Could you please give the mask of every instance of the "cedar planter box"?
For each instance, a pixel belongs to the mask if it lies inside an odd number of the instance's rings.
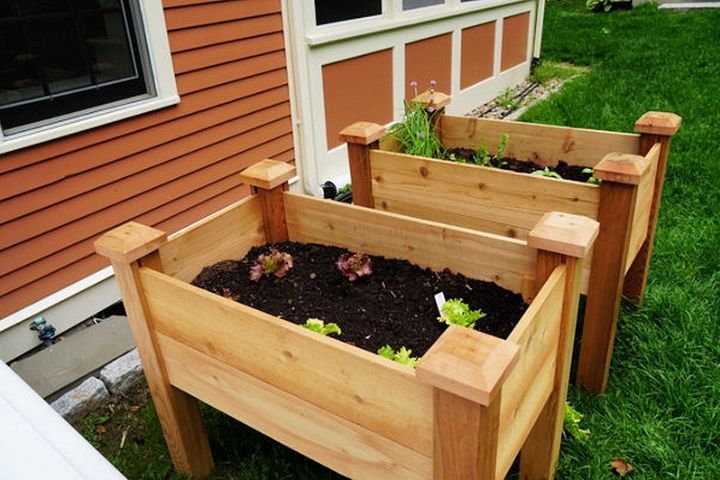
[[[109,232],[96,242],[97,251],[111,259],[169,448],[177,470],[203,477],[212,469],[212,459],[195,402],[196,397],[348,477],[374,479],[477,479],[503,478],[520,450],[523,475],[531,479],[552,478],[558,454],[583,259],[598,232],[597,222],[585,217],[555,213],[546,215],[523,241],[291,193],[285,183],[295,172],[291,165],[266,160],[244,171],[242,179],[253,186],[254,194],[169,240],[163,232],[132,222]],[[205,266],[226,258],[242,258],[252,246],[280,240],[321,243],[402,259],[434,269],[448,268],[473,278],[488,279],[522,294],[531,305],[507,340],[452,325],[423,357],[415,370],[198,288],[187,283]]]
[[[510,135],[505,155],[551,167],[564,159],[568,164],[594,167],[594,175],[603,181],[598,185],[540,177],[487,167],[431,159],[398,153],[398,142],[379,125],[361,121],[343,130],[341,137],[348,145],[354,200],[356,204],[517,238],[525,239],[538,220],[549,211],[561,211],[597,219],[601,225],[599,237],[584,272],[580,290],[587,295],[582,341],[576,383],[593,393],[602,393],[606,387],[621,295],[636,303],[640,303],[646,281],[671,138],[679,127],[681,118],[673,114],[648,112],[634,126],[639,135],[448,115],[442,109],[435,117],[438,135],[445,148],[487,146],[492,154],[501,134]],[[449,103],[449,97],[437,91],[434,105],[440,108]]]

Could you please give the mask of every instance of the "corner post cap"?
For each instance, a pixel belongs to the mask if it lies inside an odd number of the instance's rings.
[[[646,157],[638,155],[613,152],[606,155],[593,169],[593,176],[603,180],[632,185],[639,185],[643,175],[650,165],[650,160]]]
[[[105,233],[94,242],[94,248],[97,253],[106,257],[113,261],[124,263],[131,263],[145,256],[161,247],[167,241],[167,237],[166,233],[157,229],[135,222],[128,222]]]
[[[240,173],[240,178],[242,182],[261,189],[270,190],[275,188],[286,182],[296,174],[296,168],[288,163],[269,159],[265,159],[248,167]]]
[[[657,112],[651,111],[644,114],[636,121],[634,130],[638,133],[652,134],[664,136],[672,136],[679,130],[683,118],[676,114],[668,112]]]
[[[587,217],[559,212],[547,212],[528,234],[527,244],[531,247],[564,255],[581,258],[585,257],[591,248],[599,232],[599,223]]]
[[[518,359],[520,347],[515,344],[475,330],[451,324],[420,360],[416,368],[416,375],[422,382],[484,406],[489,406],[500,391],[505,380]]]
[[[344,129],[339,133],[340,140],[346,143],[351,143],[355,144],[368,145],[381,138],[385,135],[386,131],[385,127],[373,122],[360,121],[352,124]]]
[[[451,102],[451,96],[445,93],[431,90],[426,91],[421,93],[412,100],[421,104],[426,109],[432,106],[432,107],[436,109],[440,109],[450,104]]]

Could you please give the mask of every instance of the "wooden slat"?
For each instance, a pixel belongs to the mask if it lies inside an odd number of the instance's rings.
[[[157,335],[166,363],[169,377],[172,384],[280,442],[340,473],[352,478],[379,479],[432,479],[432,461],[430,457],[423,455],[331,413],[303,399],[289,394],[200,352],[163,335]]]
[[[232,20],[271,14],[280,12],[280,0],[232,0],[223,2],[195,4],[176,8],[169,8],[165,9],[166,25],[169,32],[178,29],[220,23]]]
[[[227,22],[219,24],[173,31],[169,35],[170,48],[173,53],[214,45],[276,32],[282,32],[283,28],[281,15],[277,14]]]
[[[265,243],[265,239],[260,204],[257,197],[251,196],[231,205],[207,218],[187,231],[173,238],[159,250],[164,272],[169,275],[184,281],[191,281],[204,267],[225,259],[242,259],[251,247]]]
[[[134,118],[132,122],[117,122],[75,135],[37,145],[32,148],[18,150],[4,155],[0,167],[0,174],[78,150],[167,122],[241,98],[263,92],[287,84],[287,75],[281,59],[274,68],[262,73],[249,72],[250,77],[230,80],[225,77],[223,84],[216,86],[209,85],[205,90],[183,95],[182,101],[174,107],[151,112]]]
[[[597,186],[575,182],[562,182],[554,179],[534,177],[518,173],[373,150],[370,154],[374,196],[376,208],[499,234],[525,240],[528,232],[547,211],[559,211],[596,218],[599,200],[599,190]]]
[[[650,161],[650,166],[641,180],[638,186],[638,190],[634,214],[633,212],[630,240],[625,267],[625,273],[629,270],[638,252],[644,243],[647,236],[650,215],[654,192],[655,182],[661,145],[658,142],[648,153],[646,156]]]
[[[111,226],[120,223],[125,219],[136,217],[160,204],[172,202],[202,186],[221,180],[249,165],[257,156],[253,154],[285,150],[288,141],[292,139],[288,138],[280,138],[230,158],[217,162],[209,167],[177,179],[137,195],[125,201],[99,211],[91,215],[15,245],[0,252],[0,274],[6,274],[22,266],[40,259],[61,249],[64,245],[72,244],[99,233]]]
[[[561,159],[572,165],[583,165],[592,167],[608,153],[612,152],[637,153],[639,149],[639,135],[631,134],[517,122],[446,115],[441,120],[441,134],[444,145],[449,148],[458,147],[484,146],[494,153],[501,134],[509,134],[506,154],[521,159],[529,159],[543,165],[554,165]]]
[[[173,55],[173,62],[176,73],[180,74],[217,65],[244,58],[248,58],[270,52],[283,50],[283,36],[282,31],[261,36],[244,39],[178,53]]]
[[[521,347],[520,358],[507,380],[501,393],[500,436],[497,469],[497,478],[503,478],[512,464],[517,453],[523,444],[553,387],[556,355],[558,346],[564,287],[567,273],[565,267],[559,267],[550,276],[507,340]]]
[[[308,399],[321,408],[428,456],[432,450],[432,411],[431,388],[421,383],[415,376],[414,370],[331,338],[327,338],[280,319],[189,285],[173,278],[147,269],[141,269],[141,276],[154,324],[159,332],[230,365],[292,395]]]
[[[481,233],[466,229],[369,209],[361,209],[334,202],[286,193],[285,198],[288,229],[290,239],[295,241],[337,245],[353,250],[396,258],[406,259],[418,265],[440,270],[446,268],[473,278],[491,280],[506,288],[522,293],[524,279],[533,269],[533,259],[530,251],[522,241]]]

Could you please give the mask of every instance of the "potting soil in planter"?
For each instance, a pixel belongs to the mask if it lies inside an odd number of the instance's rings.
[[[206,268],[191,282],[197,286],[297,324],[303,324],[311,317],[338,324],[342,331],[339,339],[374,353],[381,347],[388,344],[396,349],[404,346],[412,350],[414,356],[422,356],[448,326],[438,321],[439,313],[434,298],[435,294],[442,292],[446,299],[461,298],[474,310],[480,309],[488,315],[476,322],[475,329],[503,338],[508,336],[527,308],[520,295],[500,287],[494,283],[471,279],[448,271],[436,272],[418,267],[405,260],[389,259],[379,256],[370,256],[372,263],[372,273],[351,282],[337,269],[336,260],[348,250],[330,246],[285,242],[251,249],[242,261],[226,260]],[[271,246],[292,256],[293,266],[284,277],[264,276],[258,281],[250,280],[250,271],[258,256],[269,252]]]
[[[530,174],[539,170],[543,170],[544,167],[530,160],[520,160],[513,158],[507,157],[500,159],[493,155],[488,162],[490,167],[522,173],[526,173]],[[549,169],[561,176],[563,180],[571,180],[586,183],[593,173],[583,173],[587,167],[567,164],[564,160],[560,160],[556,166]],[[454,161],[449,159],[451,154],[457,159],[461,159],[466,163],[475,164],[475,150],[469,148],[460,147],[447,150],[448,161]]]

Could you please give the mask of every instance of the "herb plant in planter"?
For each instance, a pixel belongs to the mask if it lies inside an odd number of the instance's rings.
[[[557,210],[598,219],[602,226],[592,257],[595,261],[587,262],[581,288],[587,297],[577,379],[578,384],[593,393],[601,393],[606,387],[621,295],[639,304],[645,287],[671,139],[680,126],[681,118],[671,113],[647,112],[636,122],[635,129],[640,135],[449,115],[442,108],[432,114],[438,138],[445,150],[464,149],[474,154],[487,145],[496,150],[476,155],[473,162],[459,163],[402,153],[399,142],[380,125],[360,121],[343,130],[340,135],[347,144],[355,204],[494,233],[524,240],[537,221],[548,211]],[[542,169],[535,176],[483,166],[486,156],[496,156],[499,144],[509,161],[531,160]],[[562,161],[579,169],[592,168],[593,182],[585,183],[559,179],[552,169]],[[426,92],[418,98],[418,103],[429,104],[431,96],[442,95],[432,103],[443,107],[449,103],[447,95]],[[497,141],[507,134],[507,141]]]
[[[132,222],[109,232],[96,242],[96,250],[111,259],[173,462],[178,470],[200,478],[212,471],[212,458],[196,404],[197,398],[339,472],[352,478],[393,479],[435,479],[503,478],[519,452],[522,473],[528,479],[552,478],[560,440],[582,261],[597,234],[597,222],[584,217],[557,213],[545,215],[523,241],[286,192],[288,179],[294,175],[294,168],[281,162],[263,161],[244,171],[242,179],[253,186],[253,194],[170,239],[161,231]],[[222,294],[214,294],[187,283],[205,266],[230,258],[243,258],[253,247],[290,241],[331,245],[352,251],[406,260],[438,272],[446,268],[470,278],[490,280],[523,296],[529,307],[505,340],[457,325],[449,325],[413,369],[341,341],[342,337],[324,336],[248,306]],[[259,282],[285,282],[299,267],[295,257],[286,276],[266,275]],[[353,282],[340,278],[349,289],[378,275],[374,272]],[[414,353],[400,351],[399,356],[411,359]]]

